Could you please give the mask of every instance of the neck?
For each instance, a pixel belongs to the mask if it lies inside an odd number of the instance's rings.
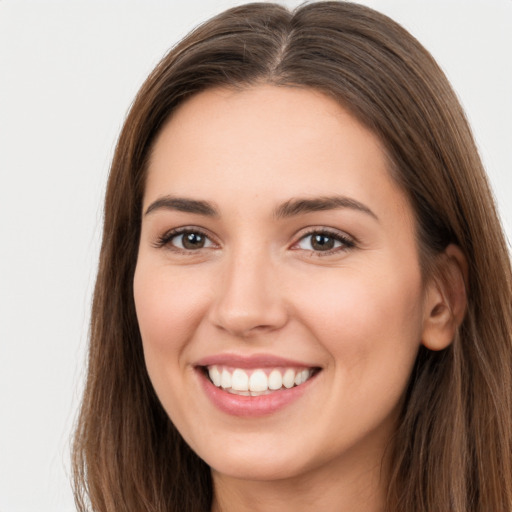
[[[355,465],[348,464],[343,467],[326,466],[295,477],[278,480],[244,480],[213,472],[214,492],[213,512],[303,512],[317,510],[324,512],[383,512],[387,482],[384,476],[388,473],[384,469],[384,464],[366,464],[362,461],[356,461]]]

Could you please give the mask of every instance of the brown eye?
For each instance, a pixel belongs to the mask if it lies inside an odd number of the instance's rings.
[[[210,248],[215,246],[211,239],[200,231],[184,230],[175,231],[165,235],[161,238],[157,244],[158,247],[162,247],[166,246],[170,248],[179,249],[186,251],[193,251],[205,248]]]
[[[324,234],[315,234],[311,236],[311,246],[313,250],[320,251],[326,251],[335,248],[335,238],[331,237]]]
[[[199,233],[189,232],[191,233],[185,233],[181,235],[182,243],[183,248],[190,250],[199,249],[205,246],[206,237]],[[180,237],[175,237],[178,238]]]
[[[325,253],[347,250],[354,247],[355,245],[354,241],[341,233],[335,233],[320,231],[312,232],[302,237],[297,244],[297,248],[314,253],[327,252]]]

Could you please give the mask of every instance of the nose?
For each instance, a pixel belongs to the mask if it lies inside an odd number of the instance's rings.
[[[248,251],[244,253],[233,254],[229,260],[224,262],[224,267],[217,281],[218,285],[210,312],[210,321],[218,328],[236,337],[248,338],[260,333],[275,331],[283,327],[288,322],[288,314],[283,294],[283,290],[278,277],[278,270],[269,257],[264,254]]]

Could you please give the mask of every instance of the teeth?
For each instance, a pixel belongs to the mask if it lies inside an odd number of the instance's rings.
[[[295,377],[295,373],[293,369],[287,369],[283,377],[283,383],[284,387],[288,388],[288,389],[294,386]]]
[[[212,381],[215,386],[220,387],[221,385],[221,375],[217,367],[213,366],[214,367],[211,367],[209,371],[209,375]]]
[[[237,368],[231,371],[214,365],[208,368],[209,377],[214,385],[235,394],[247,396],[259,396],[284,388],[289,389],[294,386],[298,386],[304,383],[311,377],[312,373],[311,369],[296,370],[292,368],[288,368],[285,370],[274,369],[268,374],[262,369],[256,369],[248,374],[245,370]]]
[[[225,369],[223,369],[222,372],[221,377],[221,381],[220,386],[225,389],[227,388],[231,388],[232,380],[231,373],[230,373]]]
[[[283,382],[281,373],[277,370],[273,370],[270,374],[268,378],[268,388],[271,390],[276,390],[281,389]]]
[[[232,375],[231,384],[232,389],[238,391],[249,391],[249,378],[246,372],[240,369],[235,369]]]
[[[228,393],[244,396],[251,396],[251,393],[248,391],[242,390],[238,390],[230,389],[226,391],[230,392]]]
[[[268,390],[268,379],[265,373],[261,370],[257,370],[251,375],[249,383],[249,388],[251,392],[260,392]]]
[[[273,392],[269,390],[264,390],[266,391],[257,392],[259,391],[250,391],[250,395],[253,396],[259,396],[263,395],[270,394]]]

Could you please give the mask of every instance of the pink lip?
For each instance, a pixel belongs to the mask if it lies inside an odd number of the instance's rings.
[[[296,401],[305,393],[316,380],[317,374],[314,375],[303,384],[287,389],[276,391],[270,394],[252,397],[233,394],[215,386],[205,374],[203,370],[197,367],[196,372],[200,380],[201,385],[207,396],[216,407],[225,413],[233,416],[244,417],[257,417],[269,415],[275,413]]]
[[[215,365],[221,365],[245,369],[264,368],[278,367],[309,368],[317,366],[302,362],[268,354],[259,354],[248,356],[227,353],[210,356],[203,358],[196,362],[194,366],[201,366],[203,367]]]

